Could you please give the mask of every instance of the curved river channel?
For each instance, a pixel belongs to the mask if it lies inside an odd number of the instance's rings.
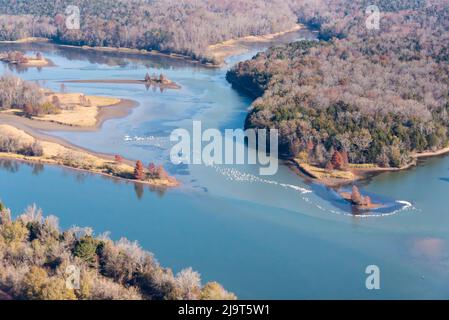
[[[148,90],[140,84],[66,83],[67,91],[132,99],[140,103],[128,116],[108,120],[96,132],[51,132],[56,135],[84,148],[162,164],[182,182],[182,187],[164,192],[99,176],[51,166],[43,166],[0,160],[0,197],[17,216],[29,205],[35,203],[48,215],[55,214],[64,228],[75,225],[93,227],[97,234],[110,230],[113,240],[123,236],[138,241],[144,248],[153,252],[162,265],[172,268],[176,272],[190,266],[201,273],[203,281],[217,280],[241,299],[359,298],[363,299],[396,298],[449,298],[449,157],[432,158],[407,171],[381,174],[362,184],[361,189],[386,203],[387,207],[363,216],[353,215],[348,205],[341,201],[333,190],[306,181],[281,163],[275,176],[259,176],[257,166],[243,165],[208,166],[204,165],[174,166],[169,162],[170,132],[177,128],[191,128],[193,119],[202,121],[203,128],[233,129],[242,127],[252,99],[232,88],[225,78],[226,71],[232,64],[249,58],[261,48],[254,47],[246,54],[230,58],[227,66],[219,69],[209,69],[186,62],[159,57],[123,55],[57,47],[50,44],[0,45],[0,51],[16,48],[32,53],[39,50],[57,66],[40,69],[13,70],[1,63],[1,73],[11,72],[27,80],[39,80],[41,84],[57,92],[63,80],[116,79],[138,79],[149,73],[161,73],[182,86],[181,90]],[[365,268],[376,264],[380,270],[380,290],[367,290]],[[279,40],[286,41],[313,36],[305,31]]]

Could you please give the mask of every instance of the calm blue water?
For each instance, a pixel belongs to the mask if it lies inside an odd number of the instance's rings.
[[[191,126],[193,120],[201,120],[204,127],[241,128],[251,100],[232,89],[225,79],[226,69],[213,70],[159,58],[120,57],[90,53],[79,50],[62,50],[46,45],[38,48],[58,66],[39,70],[11,71],[28,80],[38,80],[47,87],[58,91],[60,81],[72,79],[142,78],[146,71],[164,74],[182,86],[182,90],[152,91],[138,85],[86,84],[66,83],[67,91],[130,98],[141,104],[127,117],[107,121],[99,131],[86,133],[62,132],[53,133],[85,148],[163,164],[184,183],[179,189],[160,192],[102,177],[50,166],[40,167],[14,162],[2,162],[0,168],[0,198],[17,214],[32,203],[38,204],[46,214],[56,214],[60,219],[61,226],[91,226],[99,233],[110,231],[113,238],[128,237],[153,252],[162,264],[177,271],[189,266],[199,271],[204,281],[217,280],[241,298],[449,298],[449,209],[443,204],[449,188],[449,157],[435,158],[410,171],[380,175],[365,184],[362,189],[389,203],[389,208],[368,217],[354,217],[345,203],[339,202],[333,191],[321,186],[309,184],[283,165],[273,177],[259,177],[257,166],[202,166],[174,167],[168,163],[169,135],[174,128]],[[365,267],[372,264],[379,265],[381,272],[381,290],[371,292],[365,288]],[[126,136],[147,138],[146,143],[125,140]],[[231,59],[233,63],[250,54]],[[0,72],[8,72],[3,64]]]

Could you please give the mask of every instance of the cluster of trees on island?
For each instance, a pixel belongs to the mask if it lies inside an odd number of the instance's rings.
[[[36,116],[48,114],[55,114],[61,111],[60,103],[57,97],[51,101],[46,101],[44,92],[38,84],[31,82],[25,81],[13,75],[7,75],[0,76],[0,110],[15,109],[21,109],[26,116]]]
[[[140,181],[145,181],[155,179],[168,180],[172,178],[170,176],[167,172],[162,165],[157,165],[152,162],[148,163],[150,164],[146,168],[141,160],[137,160],[135,164],[133,174],[131,178]],[[118,164],[124,163],[125,159],[120,155],[114,155],[114,161]]]
[[[171,81],[167,79],[164,74],[160,73],[158,77],[156,74],[151,75],[147,72],[145,76],[144,81],[148,83],[154,82],[158,83],[165,84],[170,82]]]
[[[26,55],[22,52],[18,51],[10,51],[6,52],[0,52],[0,61],[2,61],[13,64],[25,64],[29,61],[29,57],[25,56]],[[38,52],[37,52],[35,56],[36,61],[37,60],[42,60],[43,58],[42,53]]]
[[[0,297],[13,299],[68,300],[130,299],[135,300],[143,299],[160,300],[236,299],[235,295],[228,292],[217,282],[212,282],[202,285],[200,275],[189,267],[174,275],[170,269],[161,267],[152,254],[144,250],[136,243],[123,238],[115,243],[107,235],[95,236],[90,228],[80,228],[74,227],[65,231],[60,230],[57,217],[52,216],[44,217],[36,206],[29,207],[25,212],[14,220],[11,216],[11,212],[0,201]]]
[[[304,6],[298,12],[299,19],[311,27],[318,28],[321,41],[301,41],[273,48],[235,66],[227,75],[228,81],[258,97],[246,121],[246,127],[269,128],[278,128],[280,133],[280,149],[284,157],[297,157],[302,151],[308,151],[310,163],[325,167],[337,151],[346,155],[351,164],[373,164],[383,167],[399,167],[410,163],[412,153],[441,149],[448,146],[449,134],[449,3],[444,1],[422,0],[378,1],[322,0]],[[378,4],[381,12],[380,30],[365,28],[365,9],[370,4]]]
[[[296,23],[297,19],[288,2],[281,0],[186,0],[181,1],[167,0],[152,1],[146,0],[63,0],[59,1],[47,0],[0,0],[0,40],[14,40],[33,36],[49,38],[61,43],[76,45],[120,47],[154,50],[184,54],[200,60],[211,61],[203,55],[206,47],[211,44],[237,37],[252,35],[259,35],[282,31],[290,28]],[[67,30],[65,23],[65,11],[68,5],[77,5],[81,11],[80,30]]]

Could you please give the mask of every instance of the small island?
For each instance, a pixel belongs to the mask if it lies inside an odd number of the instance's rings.
[[[68,83],[95,83],[118,84],[143,84],[147,89],[151,87],[158,88],[162,90],[167,89],[179,89],[182,87],[174,82],[170,80],[163,74],[157,75],[155,74],[151,75],[147,72],[143,79],[104,79],[82,80],[68,80],[63,82]]]
[[[9,64],[14,65],[21,67],[47,67],[53,65],[49,59],[44,58],[40,52],[37,52],[34,57],[32,56],[27,56],[23,53],[19,51],[10,51],[6,52],[0,52],[0,61],[2,61]]]
[[[45,135],[41,130],[67,130],[71,128],[82,131],[97,128],[102,108],[111,105],[120,105],[121,99],[105,97],[86,96],[82,94],[62,93],[56,93],[43,89],[36,84],[22,80],[14,76],[9,75],[0,77],[0,158],[13,159],[32,162],[65,166],[74,169],[87,171],[158,187],[174,187],[180,184],[174,177],[169,176],[162,166],[157,166],[151,163],[146,168],[141,161],[133,161],[124,159],[120,154],[114,156],[94,153],[75,146],[60,138]]]
[[[372,203],[371,199],[369,196],[365,196],[361,195],[361,194],[358,187],[354,185],[352,188],[352,192],[341,192],[339,193],[342,198],[358,209],[365,210],[374,209],[382,207],[382,204],[374,203]]]

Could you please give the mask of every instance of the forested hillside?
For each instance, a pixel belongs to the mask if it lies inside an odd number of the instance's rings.
[[[152,0],[59,0],[0,0],[0,40],[14,40],[31,36],[51,38],[60,43],[78,45],[124,47],[180,53],[201,59],[205,49],[208,45],[232,38],[250,35],[259,35],[282,31],[290,28],[296,23],[297,18],[291,9],[288,1],[278,0]],[[64,12],[68,5],[76,5],[81,9],[80,30],[66,30]]]
[[[336,149],[346,153],[351,163],[374,163],[383,167],[399,167],[410,162],[411,153],[444,148],[448,146],[449,108],[449,2],[429,0],[373,1],[357,0],[323,0],[313,7],[307,6],[298,12],[300,21],[319,30],[320,42],[299,42],[273,48],[237,65],[227,76],[229,81],[259,97],[253,104],[253,108],[247,119],[247,127],[280,128],[283,156],[292,157],[303,151],[309,151],[311,162],[325,166]],[[381,11],[380,30],[368,30],[365,25],[365,9],[368,5],[377,3]]]

